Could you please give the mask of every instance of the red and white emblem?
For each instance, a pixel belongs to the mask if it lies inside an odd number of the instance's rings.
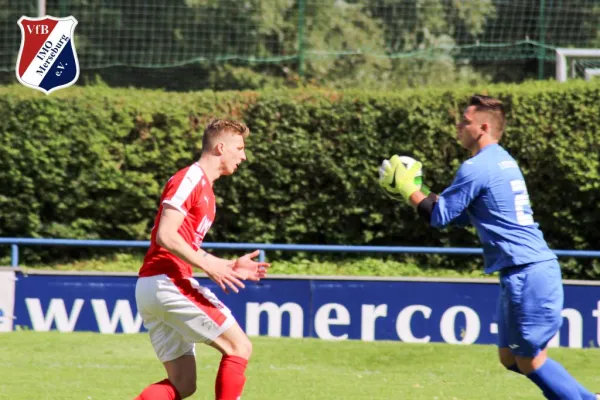
[[[58,18],[47,16],[40,18],[32,18],[24,16],[19,19],[18,24],[21,30],[22,38],[16,68],[16,76],[20,83],[31,88],[36,89],[48,94],[55,90],[69,86],[75,83],[79,76],[79,65],[73,39],[75,26],[79,23],[74,17]]]

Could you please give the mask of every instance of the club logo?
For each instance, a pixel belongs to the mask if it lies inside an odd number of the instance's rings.
[[[17,79],[24,85],[48,94],[55,90],[67,87],[75,83],[79,76],[79,65],[74,43],[74,30],[78,22],[73,16],[58,18],[47,16],[40,18],[33,18],[22,16],[17,23],[22,31],[21,41],[16,68]]]

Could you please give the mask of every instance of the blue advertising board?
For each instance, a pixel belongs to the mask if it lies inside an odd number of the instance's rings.
[[[498,284],[492,280],[450,280],[303,278],[277,277],[264,280],[258,284],[250,283],[238,294],[225,294],[209,279],[198,277],[200,284],[209,287],[230,308],[240,324],[250,336],[260,335],[322,338],[332,340],[358,339],[363,340],[400,340],[406,342],[441,342],[457,344],[496,344],[496,301],[498,294]],[[134,295],[136,276],[44,274],[25,275],[17,272],[13,324],[39,331],[93,331],[105,333],[134,333],[144,331],[142,321],[137,312]],[[561,330],[549,346],[587,347],[600,345],[600,285],[565,282],[564,324]]]

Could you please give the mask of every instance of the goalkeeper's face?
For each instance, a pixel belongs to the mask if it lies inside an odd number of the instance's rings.
[[[469,150],[472,150],[477,147],[477,143],[481,137],[485,132],[481,130],[481,126],[478,122],[478,114],[475,109],[475,106],[469,106],[464,111],[460,121],[456,126],[457,130],[457,138],[463,147]]]
[[[245,142],[243,136],[238,134],[234,134],[227,132],[222,136],[221,169],[224,175],[230,175],[234,173],[242,162],[246,160],[245,147]]]

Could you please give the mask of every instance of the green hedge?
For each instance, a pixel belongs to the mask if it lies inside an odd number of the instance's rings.
[[[519,162],[526,177],[536,217],[553,249],[599,249],[600,237],[600,83],[577,82],[564,84],[542,82],[519,85],[381,93],[306,91],[176,93],[91,87],[62,90],[47,96],[20,86],[0,88],[0,236],[130,239],[148,239],[163,183],[177,170],[199,157],[202,130],[211,117],[232,117],[245,121],[253,131],[247,143],[249,162],[235,174],[216,182],[218,217],[209,235],[209,241],[437,246],[480,246],[473,230],[453,229],[441,232],[426,227],[408,206],[394,204],[380,193],[376,183],[377,167],[383,157],[396,153],[410,155],[423,161],[426,182],[437,192],[450,183],[460,162],[468,156],[455,141],[454,123],[472,92],[484,92],[504,99],[509,107],[509,125],[502,143]],[[568,276],[593,277],[600,274],[600,263],[580,259],[566,262]],[[429,258],[430,263],[465,265],[465,259]]]

